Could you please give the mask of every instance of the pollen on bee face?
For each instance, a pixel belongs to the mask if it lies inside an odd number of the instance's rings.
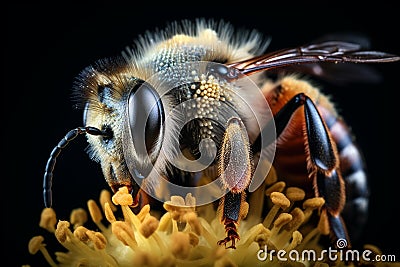
[[[214,130],[214,119],[218,117],[219,107],[221,106],[221,102],[229,101],[233,100],[229,89],[231,85],[212,74],[198,74],[197,70],[192,70],[190,80],[193,81],[189,88],[191,92],[187,95],[193,100],[190,104],[186,105],[188,112],[187,116],[200,120],[200,133],[201,139],[211,138],[215,137]]]

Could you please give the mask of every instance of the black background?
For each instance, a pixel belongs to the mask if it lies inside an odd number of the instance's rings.
[[[302,44],[327,33],[338,32],[356,32],[368,36],[374,49],[400,54],[398,36],[398,15],[394,6],[380,2],[374,5],[353,8],[334,2],[338,6],[321,5],[281,6],[277,3],[266,3],[261,6],[246,3],[238,4],[233,2],[222,4],[199,2],[157,4],[149,1],[140,4],[132,2],[123,2],[83,4],[75,3],[50,5],[36,4],[7,4],[3,9],[2,58],[2,156],[3,206],[6,210],[1,217],[4,244],[2,261],[13,267],[28,263],[35,267],[44,262],[41,255],[29,255],[27,245],[31,236],[44,233],[38,226],[40,212],[43,208],[42,193],[42,180],[44,168],[50,152],[57,143],[69,130],[82,125],[82,113],[72,108],[71,89],[75,76],[84,68],[98,59],[118,55],[126,46],[130,46],[136,36],[156,27],[162,28],[170,21],[200,17],[223,19],[239,27],[254,28],[273,38],[268,51]],[[364,152],[369,169],[371,182],[370,219],[364,231],[362,242],[375,244],[387,254],[399,254],[397,222],[394,215],[400,211],[398,206],[397,135],[396,126],[398,102],[395,95],[399,87],[398,74],[400,63],[375,65],[384,80],[378,84],[358,84],[340,88],[326,84],[323,90],[329,94],[354,131]],[[57,211],[58,219],[69,219],[69,210],[84,206],[89,198],[97,199],[100,190],[107,187],[98,165],[90,160],[84,150],[86,143],[82,137],[69,146],[59,158],[55,171],[54,190],[54,207]],[[48,237],[45,242],[52,244]]]

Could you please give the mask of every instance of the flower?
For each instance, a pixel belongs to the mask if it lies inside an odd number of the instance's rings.
[[[53,234],[66,251],[55,252],[53,258],[44,245],[44,236],[34,236],[29,243],[29,253],[34,254],[40,251],[51,266],[174,266],[184,267],[211,266],[356,266],[341,259],[313,258],[301,258],[303,251],[313,251],[318,255],[324,249],[319,243],[320,237],[327,234],[325,220],[327,215],[320,211],[325,201],[321,198],[306,198],[304,190],[294,187],[286,187],[285,183],[277,180],[274,172],[270,172],[264,183],[248,200],[249,209],[247,215],[238,226],[240,238],[235,249],[228,249],[217,244],[225,235],[224,228],[219,219],[218,212],[213,205],[196,206],[196,200],[190,193],[184,198],[180,196],[174,196],[163,205],[165,211],[161,214],[152,211],[150,205],[145,205],[136,215],[130,208],[133,200],[126,187],[122,187],[112,197],[110,191],[104,190],[100,193],[99,205],[93,199],[86,202],[90,217],[84,209],[73,210],[69,221],[56,219],[56,213],[50,208],[43,209],[40,226]],[[263,206],[258,204],[266,195],[268,197],[269,213],[262,219]],[[96,225],[97,230],[90,230],[84,226],[89,216]],[[381,254],[378,248],[370,245],[366,247],[374,254]],[[359,261],[358,264],[372,266],[371,262]],[[313,223],[314,216],[319,223]],[[282,256],[287,256],[283,262]]]

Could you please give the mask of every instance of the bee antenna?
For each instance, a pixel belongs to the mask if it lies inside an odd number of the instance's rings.
[[[106,137],[110,135],[107,131],[103,131],[99,129],[94,127],[89,126],[87,127],[79,127],[69,131],[64,137],[57,145],[52,151],[46,165],[43,183],[43,191],[44,203],[47,208],[52,207],[52,186],[53,172],[57,158],[63,149],[74,139],[79,135],[83,134],[100,135]]]

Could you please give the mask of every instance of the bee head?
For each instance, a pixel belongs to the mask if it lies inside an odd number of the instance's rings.
[[[92,159],[100,163],[107,182],[114,191],[123,186],[129,187],[134,198],[136,197],[142,183],[152,170],[156,160],[160,152],[164,134],[164,124],[165,118],[163,104],[155,88],[149,83],[141,79],[132,76],[130,72],[118,61],[103,60],[84,70],[81,75],[76,87],[75,93],[84,104],[83,121],[85,126],[95,127],[108,134],[100,136],[87,135],[89,145],[88,152]]]

